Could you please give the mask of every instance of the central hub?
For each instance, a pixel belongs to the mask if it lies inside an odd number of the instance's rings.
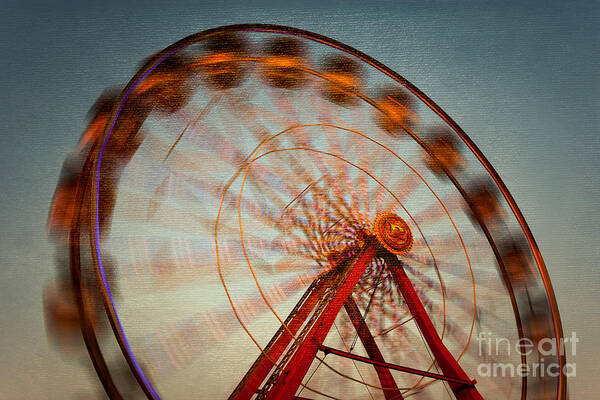
[[[376,236],[380,243],[389,251],[394,254],[401,255],[405,254],[411,250],[413,243],[413,238],[412,233],[407,223],[401,218],[395,214],[390,212],[382,212],[377,215],[373,224],[373,229]]]

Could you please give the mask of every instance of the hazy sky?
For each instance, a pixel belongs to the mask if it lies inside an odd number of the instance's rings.
[[[129,81],[140,59],[190,34],[219,25],[247,22],[277,23],[307,29],[335,38],[367,53],[400,73],[430,96],[462,126],[498,170],[525,215],[542,251],[555,289],[566,335],[575,330],[581,341],[576,358],[578,376],[569,382],[572,399],[590,398],[600,390],[596,353],[600,350],[599,273],[600,175],[600,139],[598,135],[600,101],[599,44],[600,6],[598,2],[428,2],[381,2],[367,6],[358,2],[275,2],[199,2],[130,2],[126,5],[104,1],[90,7],[76,2],[47,2],[4,1],[0,18],[0,98],[1,104],[0,213],[1,335],[0,397],[9,399],[66,398],[90,384],[85,372],[63,364],[62,358],[46,342],[42,314],[41,291],[53,273],[53,248],[46,242],[44,229],[49,206],[63,159],[72,150],[84,126],[85,113],[104,87]]]

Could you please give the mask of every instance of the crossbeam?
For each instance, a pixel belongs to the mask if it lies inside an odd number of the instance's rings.
[[[383,362],[336,349],[323,345],[321,345],[319,349],[326,354],[332,354],[372,365],[403,372],[451,382],[469,386],[473,386],[476,382],[434,373],[427,371],[412,368],[398,365],[386,362]]]

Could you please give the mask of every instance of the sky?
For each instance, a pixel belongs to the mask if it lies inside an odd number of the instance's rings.
[[[556,294],[566,335],[576,332],[581,344],[571,362],[577,362],[577,376],[569,382],[571,398],[590,398],[600,390],[595,354],[600,350],[600,313],[598,309],[600,238],[600,139],[598,135],[600,97],[599,48],[600,2],[448,2],[323,2],[231,2],[173,1],[163,5],[158,2],[102,2],[92,5],[63,1],[49,3],[5,0],[0,21],[0,121],[0,194],[1,354],[0,397],[15,399],[68,397],[82,391],[92,378],[80,368],[69,366],[47,342],[43,322],[41,292],[54,272],[53,249],[44,236],[49,206],[65,155],[73,149],[84,127],[86,111],[105,87],[129,81],[142,58],[190,34],[221,25],[248,22],[274,23],[306,29],[337,39],[364,52],[401,74],[436,101],[472,138],[500,174],[522,210],[542,251]]]

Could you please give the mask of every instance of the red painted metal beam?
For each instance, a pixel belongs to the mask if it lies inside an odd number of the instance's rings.
[[[293,338],[290,332],[295,335],[312,311],[322,296],[327,285],[326,278],[318,281],[315,288],[309,288],[310,293],[303,303],[295,307],[296,313],[292,318],[288,318],[287,324],[289,331],[282,326],[282,331],[277,339],[269,344],[260,355],[243,379],[230,396],[228,400],[249,400],[255,393],[263,381],[269,374],[275,366],[274,362],[278,360]],[[268,354],[268,358],[265,354]]]
[[[437,379],[469,386],[474,384],[473,382],[430,372],[384,362],[377,361],[372,359],[332,348],[327,346],[321,345],[320,350],[327,354],[329,353],[376,366],[384,367],[387,370],[391,369],[399,371],[418,375]]]
[[[292,400],[321,346],[333,324],[333,323],[341,308],[348,298],[367,267],[375,255],[378,247],[374,238],[368,238],[362,250],[349,267],[343,283],[337,288],[336,292],[319,317],[280,375],[279,379],[266,396],[265,400]]]
[[[444,375],[451,377],[456,377],[465,381],[470,381],[467,375],[443,343],[431,321],[401,263],[395,255],[387,251],[382,249],[380,253],[389,269],[393,280],[398,289],[404,298],[410,311],[422,334]],[[474,386],[466,386],[462,384],[450,382],[450,386],[457,400],[483,400],[483,398]]]
[[[368,327],[358,307],[350,295],[343,305],[356,330],[358,335],[374,366],[386,399],[389,400],[397,400],[404,399],[385,361],[383,356]],[[321,345],[321,349],[328,348]]]

